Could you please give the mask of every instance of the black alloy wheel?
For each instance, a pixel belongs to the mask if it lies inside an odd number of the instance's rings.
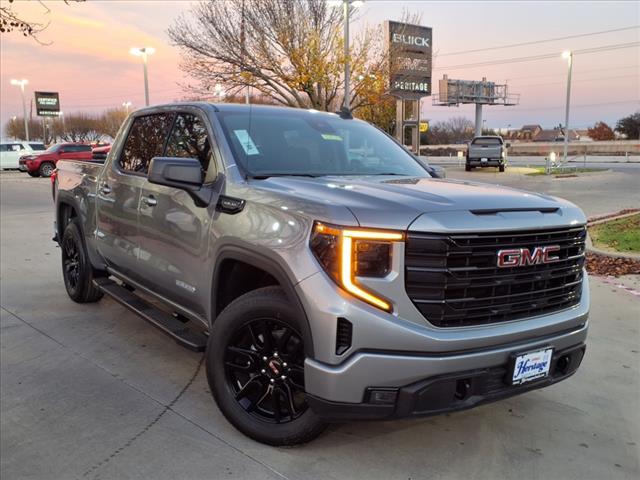
[[[80,303],[89,303],[98,301],[103,295],[93,281],[96,277],[105,275],[105,272],[95,270],[92,266],[84,245],[81,231],[76,219],[72,219],[65,227],[60,244],[61,249],[62,271],[66,290],[70,298],[74,301]]]
[[[227,382],[236,400],[247,413],[263,421],[279,424],[290,422],[300,417],[307,409],[304,390],[304,359],[303,344],[300,334],[289,326],[272,318],[261,318],[250,321],[238,330],[227,346],[225,357],[225,370]]]
[[[306,356],[304,337],[301,333],[306,321],[280,286],[269,286],[256,289],[239,296],[226,306],[215,319],[211,327],[206,354],[207,379],[213,396],[218,406],[228,421],[244,434],[262,443],[277,446],[301,444],[312,440],[322,433],[327,425],[309,406],[305,389],[304,367]]]
[[[63,242],[62,249],[62,260],[64,272],[63,273],[65,281],[70,289],[74,291],[77,290],[80,280],[80,261],[78,248],[75,239],[71,236],[66,236]]]

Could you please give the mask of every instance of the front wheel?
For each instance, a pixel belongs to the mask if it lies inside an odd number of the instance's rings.
[[[50,177],[52,174],[55,168],[54,164],[47,162],[43,163],[42,163],[38,171],[40,176],[45,177]]]
[[[80,229],[75,220],[69,222],[64,231],[61,243],[62,257],[62,268],[65,287],[70,298],[77,303],[88,303],[95,302],[101,299],[104,294],[94,285],[93,280],[97,273],[93,268],[85,248]]]
[[[308,406],[304,386],[304,362],[305,356],[303,338],[300,332],[299,315],[280,287],[265,287],[240,296],[224,309],[212,326],[206,354],[207,377],[211,391],[222,413],[242,433],[262,443],[277,446],[305,443],[317,437],[327,427]]]

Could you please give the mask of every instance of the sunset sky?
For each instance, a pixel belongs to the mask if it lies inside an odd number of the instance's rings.
[[[450,78],[480,80],[483,76],[499,83],[509,82],[511,92],[522,95],[519,107],[486,107],[487,126],[494,128],[536,123],[551,127],[563,121],[567,66],[559,54],[566,49],[574,50],[640,42],[640,28],[522,46],[456,54],[456,52],[544,40],[636,26],[640,26],[640,2],[623,2],[410,2],[369,0],[360,10],[352,28],[356,31],[367,23],[372,25],[402,16],[402,7],[422,14],[422,24],[433,28],[434,64],[434,91],[437,91],[437,79],[447,72]],[[170,44],[166,31],[178,15],[189,10],[190,1],[112,0],[65,5],[61,2],[45,2],[51,12],[37,2],[15,1],[15,9],[30,19],[51,24],[39,39],[52,45],[44,46],[15,34],[1,34],[0,119],[2,126],[14,115],[22,116],[19,88],[10,85],[10,78],[28,78],[27,95],[30,100],[34,90],[59,91],[63,112],[80,111],[95,112],[131,101],[136,106],[143,106],[142,60],[127,53],[132,46],[154,46],[156,50],[149,63],[150,102],[159,103],[177,100],[188,94],[181,86],[191,82],[179,69],[180,51]],[[619,118],[640,109],[640,47],[634,47],[575,56],[572,98],[572,127],[584,128],[601,119],[612,124]],[[473,119],[473,106],[454,108],[432,106],[430,98],[424,98],[422,106],[423,116],[435,120],[443,120],[461,114]],[[557,58],[471,67],[469,64],[547,54],[557,53]]]

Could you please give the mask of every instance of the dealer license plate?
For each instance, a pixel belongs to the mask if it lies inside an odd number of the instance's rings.
[[[521,354],[513,358],[511,385],[517,385],[522,384],[533,380],[543,378],[547,376],[549,372],[553,353],[553,348],[548,348],[540,350]]]

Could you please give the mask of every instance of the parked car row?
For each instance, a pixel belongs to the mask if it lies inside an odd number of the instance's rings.
[[[0,146],[0,169],[17,169],[27,173],[33,177],[50,177],[55,170],[58,160],[62,159],[73,160],[104,160],[110,149],[110,145],[101,145],[95,148],[87,144],[74,142],[58,143],[51,146],[47,149],[43,143],[37,142],[2,142]]]

